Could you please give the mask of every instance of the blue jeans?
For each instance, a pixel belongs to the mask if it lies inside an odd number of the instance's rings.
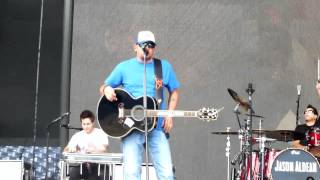
[[[167,140],[165,133],[159,129],[155,129],[148,133],[148,148],[157,176],[158,180],[173,180],[173,173],[171,155],[168,139]],[[126,137],[122,139],[122,149],[124,156],[123,160],[124,166],[124,180],[141,180],[141,166],[143,158],[144,150],[144,144],[145,140],[144,133],[139,131],[134,131]]]

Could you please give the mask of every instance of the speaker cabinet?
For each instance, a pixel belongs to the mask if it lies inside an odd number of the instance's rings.
[[[23,161],[21,160],[0,160],[0,173],[1,179],[12,180],[23,180]]]

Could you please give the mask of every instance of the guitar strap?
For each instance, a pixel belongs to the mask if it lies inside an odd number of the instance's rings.
[[[156,97],[155,97],[157,101],[158,105],[160,105],[163,100],[163,84],[162,73],[162,69],[161,60],[159,59],[154,58],[154,63],[155,83],[156,93]]]
[[[159,106],[163,100],[163,86],[162,69],[161,60],[159,59],[154,58],[154,63],[155,79],[156,96],[156,99]],[[170,135],[169,133],[165,133],[167,139],[169,139]]]

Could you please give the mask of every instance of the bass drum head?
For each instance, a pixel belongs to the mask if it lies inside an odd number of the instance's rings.
[[[287,179],[294,180],[319,180],[320,178],[320,167],[319,163],[315,157],[310,153],[301,149],[298,149],[290,148],[280,152],[273,162],[271,172],[271,176],[273,180],[283,180]]]

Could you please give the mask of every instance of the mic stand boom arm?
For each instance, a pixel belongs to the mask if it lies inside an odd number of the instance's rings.
[[[78,130],[80,131],[84,129],[82,128],[74,127],[68,124],[61,124],[60,127],[63,127],[69,130],[69,129]]]

